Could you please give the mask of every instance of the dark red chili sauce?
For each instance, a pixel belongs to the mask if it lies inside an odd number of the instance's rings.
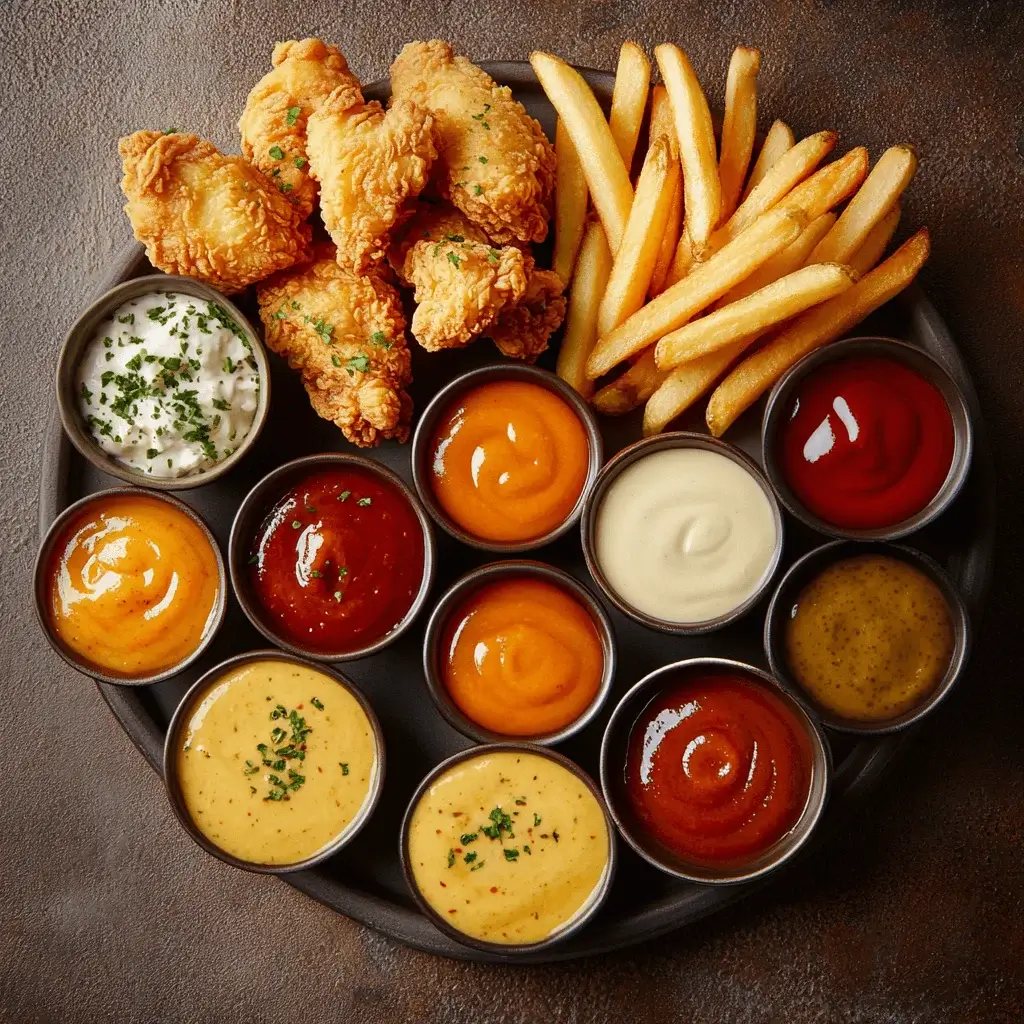
[[[655,839],[686,862],[708,866],[739,865],[754,859],[788,832],[801,817],[810,790],[812,758],[810,738],[792,710],[764,685],[738,673],[702,674],[673,686],[650,703],[633,727],[628,746],[626,772],[627,792],[638,820]]]
[[[846,358],[824,366],[802,381],[794,398],[792,415],[780,432],[778,452],[783,473],[797,498],[816,516],[836,526],[853,530],[890,527],[916,514],[927,505],[943,485],[952,462],[954,447],[953,422],[944,397],[934,385],[898,360],[876,356]]]
[[[394,485],[372,472],[355,466],[313,473],[282,497],[266,515],[249,555],[253,590],[275,630],[296,645],[321,653],[342,653],[369,646],[389,634],[407,614],[419,591],[424,571],[424,542],[420,523],[410,502]]]

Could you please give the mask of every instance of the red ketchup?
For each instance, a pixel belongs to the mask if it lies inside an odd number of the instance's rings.
[[[817,517],[843,529],[871,529],[892,526],[921,511],[941,489],[953,461],[954,428],[945,399],[936,387],[902,362],[876,355],[841,359],[809,374],[798,386],[790,418],[780,432],[778,451],[783,472],[796,497]]]
[[[253,591],[276,632],[296,645],[320,653],[342,653],[369,646],[389,634],[406,616],[419,590],[424,570],[424,544],[421,526],[413,507],[397,488],[370,471],[355,467],[313,473],[281,498],[268,513],[256,537],[249,560]]]
[[[699,675],[669,689],[649,704],[633,727],[629,742],[626,770],[627,791],[639,823],[660,843],[686,862],[713,867],[745,864],[772,846],[796,824],[804,809],[810,788],[813,752],[809,738],[793,711],[764,685],[736,672]]]

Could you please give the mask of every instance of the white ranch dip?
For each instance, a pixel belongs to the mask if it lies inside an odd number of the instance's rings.
[[[652,617],[680,624],[698,624],[732,611],[755,592],[774,558],[777,536],[772,506],[758,482],[742,467],[722,454],[702,449],[679,448],[656,451],[627,466],[609,486],[598,510],[595,533],[595,556],[611,589],[627,604]]]
[[[232,454],[249,432],[256,414],[260,384],[257,364],[243,330],[219,304],[184,293],[151,292],[122,304],[103,322],[83,352],[76,378],[78,406],[99,447],[134,469],[154,477],[175,478],[204,472]]]

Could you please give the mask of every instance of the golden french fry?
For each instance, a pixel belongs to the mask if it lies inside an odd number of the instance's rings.
[[[901,206],[897,202],[875,226],[861,245],[849,259],[849,265],[862,276],[870,271],[881,259],[898,226],[901,214]]]
[[[598,220],[591,220],[586,227],[575,269],[573,283],[569,296],[564,335],[558,354],[556,369],[557,375],[575,389],[586,399],[593,393],[593,382],[585,375],[585,364],[597,338],[597,316],[599,307],[612,267],[612,258],[602,225]]]
[[[838,138],[838,133],[826,131],[807,137],[783,155],[733,214],[728,221],[715,231],[700,258],[705,259],[733,239],[761,215],[784,199],[805,178],[809,175],[833,148]]]
[[[663,288],[671,287],[687,275],[695,262],[694,250],[692,240],[685,222],[685,199],[683,212],[684,218],[676,248]]]
[[[711,396],[706,413],[707,424],[713,435],[719,436],[793,365],[809,352],[836,339],[905,288],[915,277],[929,256],[930,240],[927,228],[922,228],[887,259],[842,294],[803,314],[762,348],[744,360],[728,375]]]
[[[626,167],[596,98],[581,75],[554,55],[535,50],[530,57],[530,62],[545,93],[563,122],[579,157],[590,194],[605,231],[611,250],[616,250],[621,240],[632,203],[633,192]]]
[[[659,432],[696,402],[729,368],[755,338],[742,339],[705,356],[681,365],[671,371],[654,371],[659,375],[658,386],[651,390],[644,412],[643,425],[643,436],[650,436]]]
[[[733,51],[728,70],[719,162],[721,197],[720,221],[726,221],[736,209],[750,163],[756,135],[757,81],[761,54],[757,49],[740,46]]]
[[[745,200],[752,190],[762,181],[766,174],[785,153],[795,145],[795,138],[791,129],[782,120],[776,120],[772,125],[765,139],[758,157],[751,171],[741,199]]]
[[[682,228],[683,210],[683,189],[681,175],[677,174],[675,185],[672,191],[671,201],[666,216],[664,229],[651,278],[648,294],[652,298],[663,291],[674,259]]]
[[[653,143],[658,137],[667,136],[671,141],[673,146],[677,146],[677,140],[672,107],[664,85],[658,83],[651,91],[651,111],[649,129],[649,142]]]
[[[609,127],[628,172],[631,166],[645,110],[651,74],[651,65],[642,48],[636,42],[626,41],[621,45],[609,117]]]
[[[801,183],[788,194],[780,205],[802,209],[809,219],[813,220],[843,201],[855,192],[864,180],[868,165],[868,154],[865,148],[857,147],[839,159],[823,167]]]
[[[727,306],[699,318],[662,338],[656,345],[655,360],[660,369],[672,369],[680,364],[703,356],[748,336],[757,336],[776,324],[793,317],[842,293],[855,283],[856,276],[847,266],[831,263],[819,263],[804,267]]]
[[[716,305],[716,309],[737,301],[759,290],[769,284],[795,271],[806,264],[809,255],[835,222],[837,216],[832,213],[825,213],[810,223],[794,242],[766,262],[743,281],[728,292]]]
[[[635,362],[617,378],[597,392],[593,398],[593,404],[598,411],[607,415],[624,415],[647,400],[657,390],[668,375],[668,371],[659,371],[654,360],[654,349],[652,345],[643,352]]]
[[[599,335],[607,334],[642,306],[649,286],[661,243],[660,231],[668,214],[673,192],[679,177],[679,167],[672,155],[669,141],[661,137],[648,150],[638,181],[636,193],[622,241],[616,252],[613,267],[598,314]]]
[[[630,356],[641,351],[669,332],[678,328],[737,284],[770,258],[794,241],[807,224],[806,216],[800,211],[781,208],[766,213],[737,238],[725,246],[705,263],[696,265],[687,276],[649,302],[607,335],[601,336],[587,363],[587,374],[593,380]]]
[[[565,286],[569,284],[583,235],[587,213],[588,191],[579,157],[563,122],[559,120],[556,127],[555,142],[556,172],[554,206],[555,235],[552,268],[559,276]]]
[[[872,230],[895,204],[912,179],[917,167],[917,154],[911,146],[899,145],[890,148],[880,157],[827,236],[819,243],[809,259],[815,262],[839,261],[845,263],[866,239]]]
[[[706,98],[688,59],[681,49],[673,44],[662,44],[655,48],[655,56],[672,105],[682,165],[687,223],[693,241],[699,249],[704,246],[718,222],[721,204],[721,190],[718,172],[714,130]]]

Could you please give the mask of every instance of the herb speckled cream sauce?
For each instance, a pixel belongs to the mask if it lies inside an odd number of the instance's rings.
[[[567,926],[594,903],[609,867],[610,839],[602,806],[584,782],[557,762],[533,753],[496,752],[480,755],[453,766],[425,791],[411,817],[408,838],[409,860],[417,887],[433,909],[456,929],[469,936],[492,943],[525,944],[543,941]]]
[[[270,659],[239,665],[213,682],[182,730],[176,768],[184,804],[195,825],[214,845],[241,860],[262,865],[287,865],[307,860],[333,842],[355,818],[371,796],[380,767],[372,724],[356,699],[332,677],[303,665]]]
[[[250,430],[258,407],[260,377],[247,335],[220,304],[183,293],[153,292],[132,299],[116,308],[85,347],[76,375],[78,409],[98,446],[128,466],[155,478],[176,478],[206,471],[235,452]]]

